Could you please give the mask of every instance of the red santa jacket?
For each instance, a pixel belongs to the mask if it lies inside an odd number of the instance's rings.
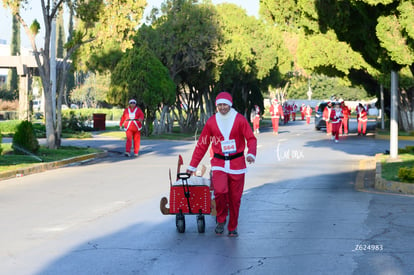
[[[343,117],[345,120],[348,119],[351,114],[351,112],[349,108],[345,105],[342,105],[341,107],[342,109]]]
[[[368,120],[367,115],[367,111],[363,108],[359,108],[357,109],[358,113],[357,112],[358,116],[358,121],[360,121],[364,122]]]
[[[312,108],[309,106],[305,107],[304,106],[304,110],[306,111],[304,111],[307,117],[311,117],[312,112]]]
[[[255,159],[257,147],[257,141],[248,122],[245,117],[238,113],[232,108],[224,120],[222,115],[219,112],[208,119],[201,133],[195,149],[194,150],[188,170],[195,171],[198,165],[204,156],[210,145],[215,156],[211,160],[211,167],[212,171],[218,170],[233,174],[242,174],[246,172],[246,163],[244,153],[247,142],[248,153],[246,153]],[[224,153],[225,150],[232,153]],[[226,125],[231,127],[223,127]]]
[[[336,124],[336,123],[340,123],[342,118],[343,118],[342,111],[341,109],[338,110],[334,108],[331,110],[330,117],[331,123]]]
[[[271,105],[269,111],[270,113],[272,118],[280,118],[280,117],[284,118],[283,112],[283,108],[282,108],[281,104],[277,103],[276,105],[274,104]]]
[[[331,112],[332,108],[329,108],[328,106],[326,107],[325,108],[322,115],[323,119],[328,122],[330,120]]]
[[[124,126],[126,130],[135,128],[139,131],[141,130],[142,126],[142,122],[141,122],[144,118],[144,114],[139,107],[136,106],[135,108],[131,108],[129,107],[125,109],[121,118],[120,125],[120,127]]]

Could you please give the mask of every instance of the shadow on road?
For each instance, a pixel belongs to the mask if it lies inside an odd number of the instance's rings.
[[[409,256],[398,250],[401,243],[413,241],[413,234],[402,234],[405,228],[388,225],[393,220],[414,220],[414,211],[397,211],[391,215],[389,202],[381,199],[385,196],[358,192],[354,189],[356,172],[348,173],[334,173],[311,177],[300,177],[289,180],[271,182],[246,190],[242,199],[239,229],[240,236],[236,239],[225,236],[217,236],[213,233],[215,222],[214,217],[206,216],[206,233],[202,234],[197,233],[195,216],[186,216],[186,232],[182,235],[175,230],[175,219],[173,215],[163,217],[159,211],[157,198],[146,204],[100,221],[95,227],[110,230],[116,224],[129,224],[124,227],[118,228],[101,237],[93,237],[103,233],[95,228],[90,229],[87,240],[60,256],[36,274],[151,274],[235,274],[239,273],[258,274],[332,274],[341,271],[351,275],[356,262],[374,271],[380,267],[365,264],[374,263],[382,257],[382,263],[395,270],[402,270],[402,262],[409,263]],[[380,253],[365,254],[353,251],[357,244],[366,243],[379,243],[386,247],[388,252],[393,251],[394,256],[384,259]],[[408,207],[412,199],[404,197],[393,197],[394,205]],[[370,222],[373,217],[369,212],[375,199],[375,222],[380,226],[373,226]],[[399,241],[387,238],[388,234],[399,236]],[[378,240],[374,237],[385,230],[386,234]]]

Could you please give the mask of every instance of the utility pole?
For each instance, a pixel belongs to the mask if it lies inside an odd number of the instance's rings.
[[[383,84],[380,84],[380,97],[381,111],[380,109],[381,113],[381,129],[384,130],[385,128],[385,119],[384,96]]]
[[[390,158],[393,159],[397,159],[398,157],[398,112],[397,114],[398,106],[398,75],[396,71],[392,70],[391,73],[391,99],[390,122]]]
[[[51,86],[52,106],[52,110],[53,122],[55,126],[56,124],[56,85],[57,87],[56,78],[56,18],[54,17],[52,21],[52,27],[50,44],[50,76]]]

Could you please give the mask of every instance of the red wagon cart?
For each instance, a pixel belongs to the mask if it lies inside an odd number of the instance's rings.
[[[176,228],[179,233],[185,233],[185,215],[196,215],[197,227],[199,233],[205,233],[205,215],[215,214],[215,204],[214,199],[212,202],[212,197],[210,185],[210,180],[202,177],[192,176],[186,173],[177,172],[177,180],[174,184],[170,182],[170,201],[169,199],[170,208],[167,208],[168,199],[164,196],[161,200],[160,207],[162,213],[166,215],[169,214],[176,214]],[[182,162],[179,162],[178,172]]]

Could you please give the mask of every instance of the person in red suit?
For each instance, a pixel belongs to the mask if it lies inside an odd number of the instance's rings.
[[[289,122],[290,116],[290,106],[286,101],[283,105],[284,119],[284,124],[287,124]]]
[[[304,120],[306,115],[306,106],[303,102],[300,108],[301,115],[301,119]]]
[[[274,135],[278,135],[279,120],[280,118],[284,119],[283,109],[281,105],[276,98],[272,100],[272,104],[270,107],[269,111],[271,115],[273,129],[273,133]]]
[[[125,109],[121,118],[120,123],[120,129],[124,128],[126,132],[126,145],[125,156],[130,156],[131,154],[132,140],[134,144],[134,156],[138,156],[139,151],[140,147],[140,132],[142,128],[142,123],[144,119],[144,114],[140,108],[136,106],[136,100],[132,98],[129,102],[129,107]]]
[[[252,117],[253,129],[255,134],[259,134],[260,120],[260,109],[258,105],[255,105],[253,111]]]
[[[304,107],[306,118],[306,123],[309,124],[310,124],[310,122],[312,111],[312,107],[311,109],[310,105],[306,105],[308,106]]]
[[[331,113],[332,107],[332,103],[330,100],[327,105],[323,111],[322,117],[326,122],[326,129],[327,135],[331,135],[332,131],[332,126],[330,120]]]
[[[296,119],[296,114],[298,107],[295,103],[294,101],[291,106],[290,104],[291,107],[292,121],[295,121]]]
[[[342,99],[341,103],[342,115],[343,113],[342,125],[340,129],[340,134],[344,133],[342,134],[348,135],[349,123],[349,118],[351,114],[351,110],[346,106],[344,101]],[[342,132],[342,128],[343,126],[343,130]]]
[[[337,143],[339,139],[339,132],[341,125],[342,117],[343,119],[342,110],[339,102],[337,102],[336,104],[335,102],[335,107],[331,110],[330,115],[330,119],[332,127],[332,139]]]
[[[360,102],[356,109],[357,113],[358,127],[358,136],[363,135],[365,136],[366,134],[367,123],[368,117],[367,112],[361,103]]]
[[[234,237],[238,236],[237,227],[242,194],[244,186],[246,169],[246,161],[253,164],[256,158],[257,146],[257,140],[246,118],[231,107],[233,102],[232,97],[228,92],[222,92],[217,95],[216,100],[217,113],[208,119],[201,133],[191,158],[191,161],[187,169],[187,173],[191,174],[195,172],[200,162],[203,158],[210,145],[213,151],[213,158],[211,159],[212,181],[214,188],[217,216],[216,215],[217,223],[215,230],[217,235],[223,234],[228,214],[229,214],[228,229],[228,233],[230,237]],[[243,155],[247,143],[247,156]]]

